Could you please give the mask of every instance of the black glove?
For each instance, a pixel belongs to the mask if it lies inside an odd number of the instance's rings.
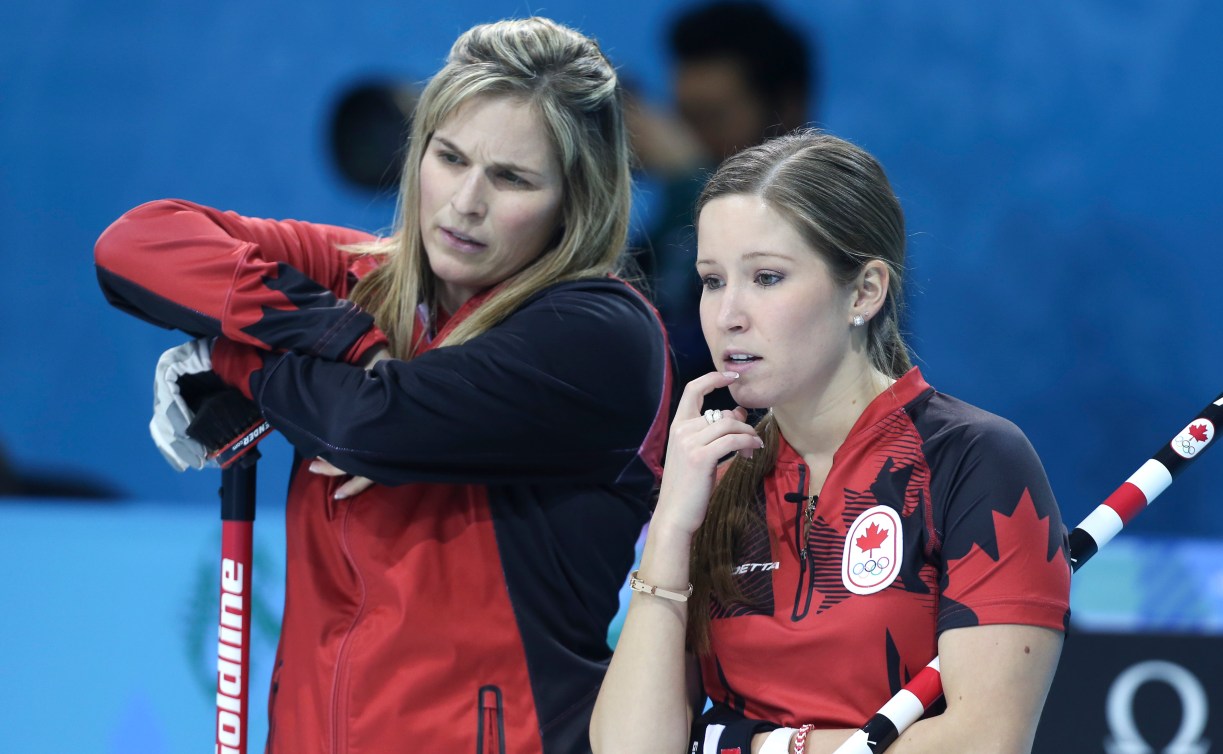
[[[271,428],[269,423],[263,418],[254,402],[247,398],[237,389],[228,386],[212,371],[181,374],[177,379],[179,392],[193,416],[185,431],[186,435],[206,448],[209,460],[215,460],[221,468],[226,468],[252,452],[251,460],[258,458],[257,444]]]

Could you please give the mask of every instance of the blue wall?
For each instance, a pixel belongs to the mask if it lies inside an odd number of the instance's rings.
[[[619,64],[661,102],[666,93],[661,24],[682,2],[430,3],[215,2],[199,5],[43,0],[0,8],[0,250],[10,281],[0,302],[0,443],[27,469],[107,478],[143,502],[111,507],[0,502],[0,565],[9,576],[0,596],[24,618],[5,621],[0,676],[11,683],[1,717],[20,751],[197,751],[208,717],[207,598],[215,599],[216,474],[174,474],[146,435],[152,372],[158,354],[181,339],[112,311],[97,292],[91,257],[93,240],[119,213],[150,198],[179,196],[256,215],[304,218],[378,230],[390,223],[392,203],[345,187],[329,161],[324,138],[331,104],[349,83],[370,76],[422,80],[438,67],[454,35],[473,23],[537,9],[596,35]],[[779,5],[821,39],[825,84],[820,123],[874,151],[887,166],[907,211],[911,238],[911,336],[929,380],[947,391],[1011,418],[1026,430],[1044,459],[1069,523],[1077,522],[1223,387],[1219,238],[1223,236],[1223,94],[1223,5],[1197,0],[982,3],[975,0],[823,1],[790,0]],[[1137,548],[1122,540],[1076,583],[1076,614],[1086,627],[1220,628],[1220,578],[1200,566],[1219,557],[1217,541]],[[1190,470],[1132,528],[1141,533],[1223,538],[1223,455]],[[286,445],[270,440],[261,473],[261,593],[267,615],[276,615]],[[271,650],[274,616],[259,629],[260,658]],[[257,665],[253,691],[266,693],[266,665]]]
[[[1013,419],[1028,432],[1044,459],[1069,521],[1076,522],[1223,387],[1218,288],[1223,195],[1215,186],[1223,168],[1223,53],[1218,42],[1223,6],[1199,0],[980,3],[969,0],[876,3],[836,0],[815,4],[792,0],[781,7],[821,39],[825,86],[820,123],[874,151],[888,168],[907,210],[912,238],[912,343],[935,386]],[[474,22],[531,11],[528,3],[363,3],[220,2],[188,6],[137,0],[122,3],[45,0],[0,10],[0,220],[7,231],[0,249],[10,274],[0,309],[0,440],[26,468],[78,470],[112,480],[136,498],[206,500],[215,495],[216,475],[170,472],[147,438],[151,374],[158,353],[180,339],[108,309],[97,290],[91,263],[92,241],[121,211],[151,198],[176,195],[256,215],[312,219],[378,230],[391,222],[391,203],[342,186],[324,148],[328,108],[347,84],[370,75],[422,80],[438,67],[454,35]],[[661,101],[666,91],[660,28],[679,4],[628,0],[604,4],[558,0],[538,9],[596,35],[621,67]],[[1218,462],[1187,474],[1135,526],[1144,532],[1223,534]],[[279,503],[285,448],[266,467],[268,501]]]

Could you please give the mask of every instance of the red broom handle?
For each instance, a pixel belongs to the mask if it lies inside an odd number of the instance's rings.
[[[222,469],[222,539],[216,711],[216,739],[215,754],[246,754],[248,733],[251,624],[252,547],[255,506],[257,450],[252,449],[232,465]]]

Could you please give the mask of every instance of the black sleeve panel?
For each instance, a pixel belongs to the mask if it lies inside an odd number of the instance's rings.
[[[489,483],[512,482],[615,482],[636,457],[662,407],[668,367],[661,325],[643,301],[619,281],[601,280],[557,285],[540,294],[492,330],[462,345],[435,349],[411,361],[381,361],[371,371],[297,354],[269,355],[249,384],[264,414],[304,456],[321,456],[347,472],[388,484],[424,481]]]
[[[1052,559],[1063,544],[1063,534],[1059,509],[1038,455],[1020,429],[1007,420],[981,412],[986,419],[977,419],[973,425],[962,425],[948,448],[938,453],[931,453],[939,467],[932,475],[932,499],[946,501],[946,506],[936,510],[935,519],[942,536],[942,551],[946,560],[962,559],[975,544],[993,559],[999,559],[999,547],[994,522],[995,514],[1010,519],[1025,496],[1029,496],[1037,519],[1049,519],[1049,530],[1038,549],[1045,560]],[[948,474],[947,464],[955,464],[955,470]]]
[[[925,452],[931,463],[931,498],[934,504],[934,523],[940,537],[943,566],[938,627],[940,632],[951,628],[998,623],[1013,623],[1059,628],[1064,625],[1068,608],[1070,571],[1066,554],[1066,531],[1054,496],[1037,453],[1021,430],[1011,422],[941,395],[931,401],[947,410],[942,430],[926,437]]]

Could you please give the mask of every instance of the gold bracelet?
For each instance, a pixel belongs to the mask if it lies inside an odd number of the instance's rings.
[[[689,583],[686,593],[664,589],[647,583],[638,578],[638,571],[634,570],[630,575],[629,584],[631,590],[648,594],[677,602],[687,602],[693,593],[693,585]]]

